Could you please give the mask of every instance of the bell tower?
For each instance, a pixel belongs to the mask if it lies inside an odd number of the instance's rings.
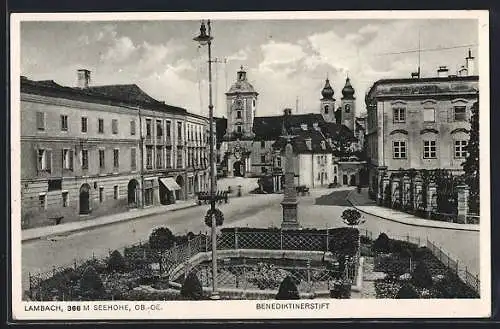
[[[321,101],[321,108],[320,110],[323,117],[327,122],[335,122],[335,104],[334,91],[330,84],[328,77],[328,75],[325,81],[325,85],[321,92],[322,97],[320,101]]]
[[[342,90],[341,107],[341,123],[349,128],[354,133],[355,103],[355,99],[354,95],[355,91],[351,84],[349,76],[347,76],[346,80],[345,85]]]
[[[241,67],[237,74],[237,79],[226,94],[227,112],[227,118],[228,120],[226,136],[223,137],[227,140],[234,140],[238,139],[243,140],[251,140],[254,136],[252,129],[257,106],[257,98],[258,94],[252,85],[247,81],[247,72]]]

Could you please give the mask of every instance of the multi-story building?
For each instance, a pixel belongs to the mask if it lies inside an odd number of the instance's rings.
[[[25,77],[21,78],[21,154],[22,214],[24,226],[36,226],[48,221],[52,218],[63,217],[67,220],[78,220],[80,216],[97,216],[125,210],[129,208],[166,204],[187,198],[200,189],[205,189],[208,178],[207,164],[202,161],[188,163],[188,154],[194,158],[205,159],[207,119],[177,107],[167,105],[152,98],[135,85],[89,86],[90,74],[89,70],[78,70],[78,88],[62,86],[52,81],[32,81]],[[196,139],[192,146],[185,137],[189,135]]]
[[[224,133],[218,130],[217,135],[224,135],[219,151],[220,174],[231,176],[252,176],[257,177],[274,175],[274,190],[280,186],[283,165],[282,156],[273,146],[283,133],[283,126],[285,117],[291,129],[297,132],[299,139],[307,140],[311,138],[311,148],[305,146],[295,148],[302,154],[296,155],[302,159],[310,157],[316,159],[316,152],[321,161],[329,162],[328,173],[317,175],[316,166],[306,166],[307,159],[300,167],[301,184],[313,187],[329,185],[331,183],[356,185],[359,181],[359,169],[363,166],[363,162],[358,159],[343,155],[336,152],[337,141],[343,140],[347,143],[350,155],[359,150],[359,145],[363,145],[363,141],[356,140],[353,134],[356,128],[356,136],[364,135],[364,131],[359,124],[355,124],[355,103],[354,90],[348,77],[342,91],[342,96],[340,108],[335,112],[335,104],[334,91],[327,78],[321,92],[320,107],[316,113],[300,114],[292,114],[290,109],[286,109],[284,116],[257,116],[258,107],[256,101],[258,94],[252,85],[248,82],[246,73],[242,68],[237,74],[237,79],[226,94],[227,98],[227,118],[218,119],[218,129],[224,129]],[[325,150],[321,146],[321,141],[326,142]]]
[[[437,77],[421,78],[417,74],[407,79],[385,79],[375,82],[366,95],[367,117],[367,154],[369,161],[370,191],[379,194],[380,179],[387,173],[401,169],[447,169],[458,174],[462,172],[462,165],[467,154],[466,147],[469,137],[471,107],[479,98],[478,76],[474,75],[472,57],[469,50],[469,55],[466,59],[467,65],[459,70],[457,75],[449,75],[445,66],[439,68]]]

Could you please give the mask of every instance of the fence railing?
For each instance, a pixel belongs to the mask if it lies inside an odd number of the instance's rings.
[[[433,254],[437,259],[451,271],[457,275],[465,284],[471,288],[478,294],[480,294],[480,283],[479,276],[468,271],[468,268],[455,259],[449,254],[430,240],[427,240],[426,246]]]

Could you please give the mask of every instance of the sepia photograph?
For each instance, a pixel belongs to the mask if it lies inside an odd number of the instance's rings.
[[[11,18],[12,248],[12,300],[15,319],[179,319],[230,318],[475,317],[486,316],[490,313],[489,62],[488,11],[396,12],[115,13],[13,14]]]

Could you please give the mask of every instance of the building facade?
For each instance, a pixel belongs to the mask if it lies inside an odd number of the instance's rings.
[[[358,123],[355,127],[355,103],[354,90],[348,77],[342,91],[341,103],[337,112],[333,89],[327,77],[321,93],[319,109],[316,113],[300,114],[292,114],[291,109],[285,109],[283,116],[258,116],[257,99],[258,94],[252,85],[248,83],[246,73],[242,68],[237,73],[237,79],[227,94],[227,118],[218,119],[218,136],[224,136],[222,142],[218,148],[219,172],[221,176],[245,176],[273,178],[272,190],[280,189],[284,165],[284,157],[274,146],[283,134],[283,128],[286,120],[288,127],[299,135],[304,146],[297,148],[297,176],[301,183],[310,187],[327,186],[333,183],[341,185],[345,183],[344,175],[348,175],[347,185],[356,185],[359,181],[359,174],[350,172],[353,166],[359,170],[363,163],[354,153],[363,145],[364,130]],[[347,145],[345,154],[341,154],[337,151],[340,140]],[[306,141],[311,136],[312,149],[308,149]],[[321,143],[326,143],[325,149],[321,149]],[[221,129],[226,129],[222,134]],[[321,171],[317,165],[321,165]]]
[[[78,88],[62,86],[52,81],[34,81],[21,77],[21,195],[23,228],[41,225],[62,217],[66,220],[77,220],[83,217],[104,215],[139,207],[172,203],[176,200],[189,198],[195,192],[206,188],[208,174],[206,156],[208,120],[188,112],[184,109],[167,105],[152,98],[135,85],[89,86],[90,72],[86,70],[78,70]]]
[[[375,82],[366,95],[367,117],[367,154],[369,161],[370,191],[381,198],[380,181],[384,176],[400,169],[446,169],[458,174],[462,173],[462,165],[467,154],[465,148],[469,139],[471,107],[479,98],[478,77],[473,74],[471,61],[467,59],[468,69],[459,71],[457,75],[443,75],[444,67],[439,68],[437,77],[427,78],[414,77],[409,79],[386,79]]]

